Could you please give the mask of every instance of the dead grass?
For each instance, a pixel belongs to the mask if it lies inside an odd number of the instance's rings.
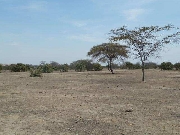
[[[144,135],[149,134],[156,135],[169,135],[180,134],[180,77],[180,72],[172,71],[146,70],[146,82],[141,82],[141,70],[117,70],[114,75],[113,75],[106,71],[96,72],[86,72],[80,73],[76,72],[43,74],[43,78],[37,78],[29,77],[30,73],[14,73],[6,72],[0,74],[0,134],[3,135],[47,135],[60,135],[132,135]]]

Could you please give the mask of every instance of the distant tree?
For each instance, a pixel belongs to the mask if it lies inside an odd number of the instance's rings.
[[[85,63],[81,62],[82,63],[77,63],[75,69],[75,71],[80,72],[84,72],[86,70],[86,66]]]
[[[34,67],[34,66],[30,64],[26,64],[25,67],[26,65],[26,71],[30,71],[30,69]]]
[[[174,67],[176,70],[180,70],[180,63],[176,63],[175,62]]]
[[[159,67],[160,67],[161,70],[172,70],[173,68],[173,64],[170,62],[164,62],[162,63],[161,63]]]
[[[0,74],[1,72],[1,71],[3,67],[0,63]]]
[[[141,64],[138,62],[133,65],[133,69],[141,69]]]
[[[142,67],[142,72],[143,76],[142,77],[142,81],[146,80],[145,79],[145,70],[144,72],[145,67],[145,63],[148,59],[149,57],[153,57],[153,56],[157,57],[159,53],[159,51],[163,48],[165,44],[168,44],[174,42],[178,42],[179,40],[179,38],[180,32],[176,32],[172,34],[166,34],[162,32],[169,31],[175,29],[177,29],[172,25],[168,25],[161,27],[157,26],[141,27],[135,27],[135,29],[127,29],[126,25],[120,28],[111,30],[110,35],[111,33],[111,38],[110,36],[111,41],[119,41],[124,42],[129,45],[130,49],[132,50],[132,54],[134,55],[136,59],[140,59]]]
[[[112,72],[110,73],[114,74],[112,67],[112,65],[113,61],[119,59],[119,60],[123,60],[128,57],[128,51],[126,46],[123,46],[117,43],[105,43],[95,46],[93,46],[90,50],[87,55],[93,58],[93,59],[97,59],[100,62],[107,62],[108,64],[108,69]]]
[[[87,70],[88,71],[92,71],[93,69],[93,64],[92,60],[86,59],[84,60],[79,60],[72,62],[69,66],[70,69],[72,69],[76,70],[78,66],[79,67],[84,67],[82,68],[83,70],[81,71],[85,70],[83,71]]]
[[[50,64],[52,66],[53,70],[57,70],[55,71],[60,70],[60,66],[61,67],[59,63],[54,61],[51,61]]]
[[[52,65],[49,64],[44,61],[42,61],[38,67],[38,69],[41,69],[42,73],[49,73],[53,72],[53,68]]]
[[[30,77],[42,77],[42,69],[40,68],[31,68],[30,71]]]
[[[11,69],[10,67],[11,71],[12,72],[26,72],[27,70],[26,65],[21,63],[16,63],[18,64],[12,64],[10,65]]]
[[[146,62],[145,65],[145,69],[156,69],[158,66],[156,63],[152,62]]]
[[[10,65],[2,65],[2,69],[5,70],[10,70],[11,69]]]
[[[133,63],[129,62],[125,62],[125,65],[127,69],[133,69],[134,67]]]
[[[117,69],[121,67],[116,63],[112,63],[112,67],[113,69]]]
[[[100,65],[102,64],[97,63],[93,63],[93,67],[94,71],[100,71],[104,68]]]
[[[69,66],[68,64],[64,64],[60,65],[60,72],[68,72]]]

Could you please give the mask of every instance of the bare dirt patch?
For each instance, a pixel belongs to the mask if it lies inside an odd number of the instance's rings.
[[[43,78],[35,78],[29,77],[30,73],[12,73],[6,72],[0,74],[0,134],[3,135],[54,135],[56,134],[67,135],[136,135],[154,134],[161,135],[169,135],[180,134],[180,72],[174,71],[146,70],[146,82],[141,82],[141,70],[117,70],[113,75],[106,71],[98,72],[86,72],[80,73],[76,72],[43,74]]]

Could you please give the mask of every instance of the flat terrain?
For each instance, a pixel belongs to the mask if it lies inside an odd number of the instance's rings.
[[[16,73],[6,72],[0,73],[0,135],[176,135],[180,135],[180,72],[174,71],[146,70],[146,82],[141,82],[141,70],[115,70],[115,74],[111,74],[106,70],[98,72],[85,72],[81,73],[77,72],[73,72],[61,73],[59,72],[47,74],[43,74],[43,78],[37,78],[29,77],[30,73]]]

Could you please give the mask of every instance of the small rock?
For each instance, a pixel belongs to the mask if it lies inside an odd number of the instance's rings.
[[[125,110],[125,112],[133,112],[133,110],[132,109],[129,109]]]

